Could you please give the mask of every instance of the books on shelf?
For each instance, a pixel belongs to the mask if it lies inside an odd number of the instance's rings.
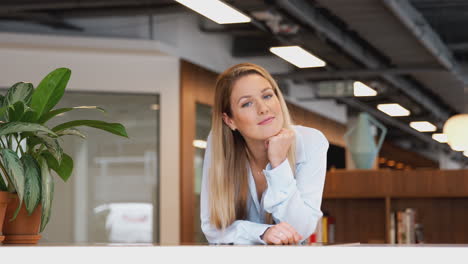
[[[327,214],[325,214],[318,220],[317,225],[315,231],[309,238],[309,244],[316,243],[323,243],[330,244],[335,243],[335,218]]]
[[[405,210],[395,211],[390,213],[390,226],[389,230],[390,244],[410,244],[423,243],[422,225],[416,222],[416,210],[413,208],[406,208]]]

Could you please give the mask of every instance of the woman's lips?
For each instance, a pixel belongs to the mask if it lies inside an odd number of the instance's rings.
[[[257,124],[259,125],[263,125],[271,123],[273,121],[274,117],[270,117],[264,120]]]

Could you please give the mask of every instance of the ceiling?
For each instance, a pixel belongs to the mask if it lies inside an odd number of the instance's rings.
[[[370,84],[379,91],[379,95],[371,98],[335,98],[338,102],[346,104],[357,111],[367,111],[390,126],[389,138],[396,141],[411,138],[423,148],[442,148],[449,152],[448,147],[434,142],[428,134],[418,132],[407,126],[410,121],[426,120],[436,124],[440,133],[447,118],[458,113],[468,112],[468,32],[465,27],[468,23],[468,0],[317,0],[313,1],[299,0],[236,0],[226,2],[253,17],[253,23],[221,26],[210,23],[200,23],[200,29],[205,32],[223,33],[234,36],[232,54],[237,57],[260,56],[272,56],[267,49],[273,45],[300,45],[326,61],[327,67],[316,69],[298,69],[275,77],[301,83],[328,81],[358,80]],[[108,16],[154,14],[191,11],[175,2],[167,0],[12,0],[0,2],[0,20],[13,20],[45,25],[57,29],[75,31],[83,30],[68,20],[78,17],[99,17]],[[381,102],[398,102],[413,113],[410,117],[392,118],[374,109]]]

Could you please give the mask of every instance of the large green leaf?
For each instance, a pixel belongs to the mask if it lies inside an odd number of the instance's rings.
[[[46,135],[40,134],[36,135],[36,136],[40,141],[40,143],[44,144],[46,147],[49,153],[51,153],[58,162],[60,164],[62,157],[63,151],[57,139],[56,138],[52,138]]]
[[[21,160],[24,168],[25,182],[25,187],[24,200],[26,209],[30,216],[39,203],[41,198],[41,178],[40,174],[41,172],[39,166],[34,158],[30,154],[26,154],[21,157]]]
[[[1,136],[13,133],[32,132],[44,132],[57,136],[54,132],[50,130],[46,127],[38,124],[22,122],[10,122],[0,127],[0,136]]]
[[[63,95],[67,84],[71,75],[70,69],[64,68],[58,68],[50,73],[42,80],[33,93],[31,102],[31,106],[37,113],[37,118],[40,119],[43,114],[47,113],[59,102]]]
[[[13,104],[8,106],[8,110],[6,113],[8,114],[7,119],[10,122],[20,121],[22,118],[25,112],[25,105],[22,101],[18,101]]]
[[[30,122],[34,123],[35,122],[37,118],[37,114],[35,110],[29,107],[28,106],[25,110],[24,114],[20,120],[20,121],[25,122]]]
[[[104,113],[106,112],[105,109],[102,108],[97,106],[77,106],[79,107],[64,108],[56,109],[49,112],[43,115],[42,116],[38,121],[38,123],[43,124],[52,118],[60,114],[76,109],[95,109],[99,110]]]
[[[15,152],[9,149],[0,149],[0,154],[2,158],[2,163],[7,172],[9,178],[12,183],[15,190],[19,198],[20,202],[18,207],[15,212],[13,217],[10,221],[15,219],[21,207],[23,201],[25,186],[25,179],[23,166],[19,158]]]
[[[30,103],[32,94],[34,89],[32,84],[30,83],[18,82],[8,89],[5,99],[5,104],[8,105],[12,105],[19,101],[23,102],[27,105]]]
[[[6,118],[8,107],[9,106],[4,106],[0,107],[0,123],[5,123],[7,119]]]
[[[42,153],[43,157],[45,158],[47,162],[49,167],[55,171],[61,179],[65,182],[69,179],[73,170],[73,165],[74,167],[73,161],[71,157],[65,153],[63,153],[62,160],[62,161],[59,166],[57,160],[48,152],[46,151]]]
[[[66,129],[78,126],[87,126],[99,129],[104,130],[111,133],[128,138],[126,131],[124,126],[118,123],[108,123],[103,121],[95,120],[74,120],[76,121],[72,121],[61,124],[53,128],[52,131],[57,132],[62,131]]]
[[[40,231],[41,233],[45,228],[50,219],[52,202],[54,194],[54,184],[53,177],[51,177],[47,162],[44,158],[40,157],[39,159],[41,171],[41,195],[42,213]]]

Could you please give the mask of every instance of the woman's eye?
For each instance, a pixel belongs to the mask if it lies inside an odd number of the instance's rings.
[[[270,94],[269,95],[265,95],[264,98],[265,99],[269,99],[273,96]]]
[[[247,107],[251,105],[253,103],[250,102],[249,102],[242,104],[241,108],[242,107]]]

